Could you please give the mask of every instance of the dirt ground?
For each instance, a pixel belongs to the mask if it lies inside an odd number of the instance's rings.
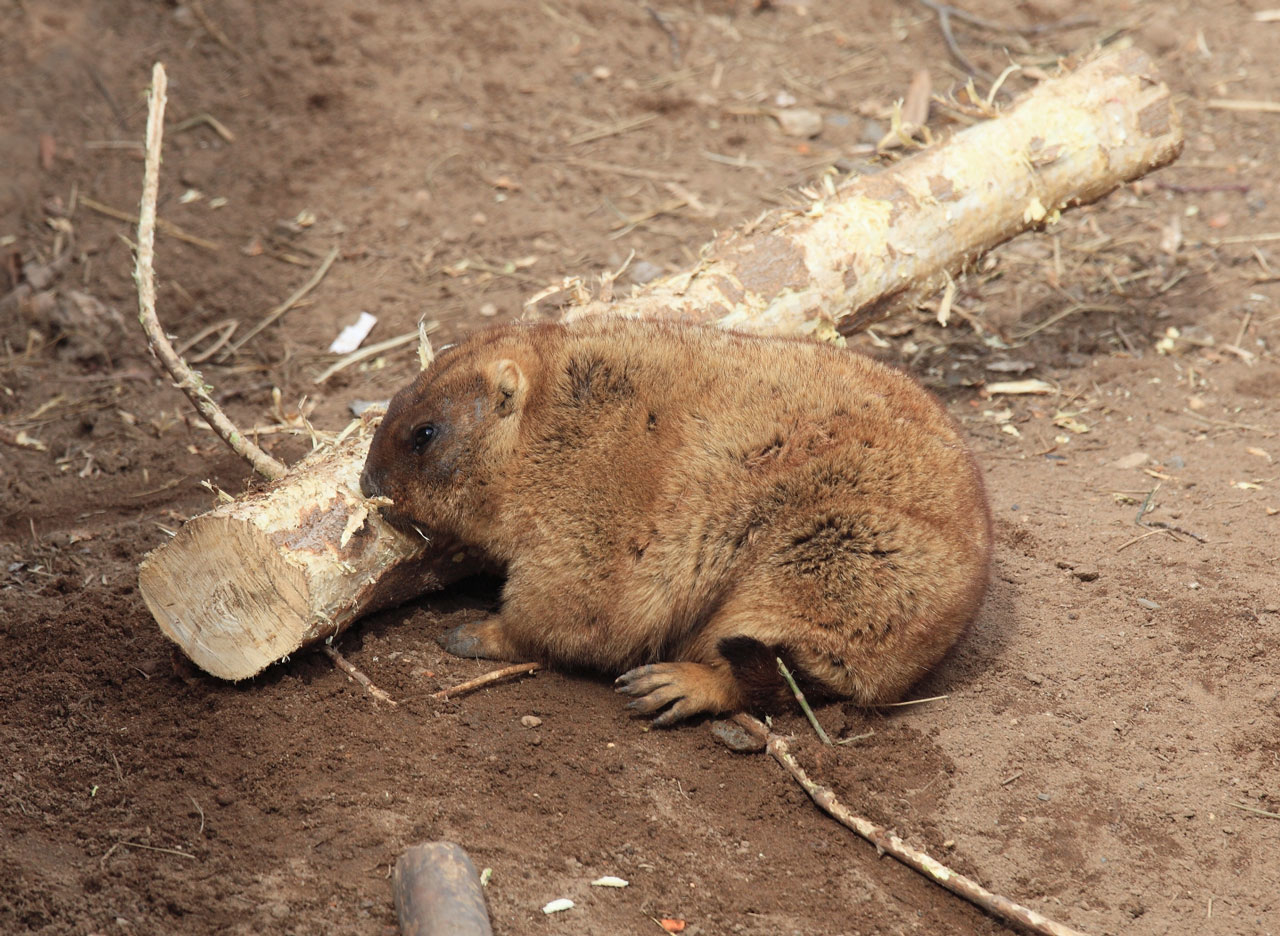
[[[1001,933],[1007,928],[888,859],[825,817],[767,756],[731,754],[700,723],[658,732],[627,716],[606,681],[546,673],[443,704],[427,695],[488,668],[444,655],[432,638],[496,601],[491,581],[371,618],[340,639],[341,650],[402,705],[381,707],[319,654],[299,655],[237,686],[178,669],[136,589],[137,561],[212,500],[202,480],[238,492],[250,478],[151,368],[135,321],[128,225],[95,208],[137,209],[149,66],[165,61],[171,86],[160,216],[213,246],[159,237],[160,315],[179,342],[234,319],[238,338],[307,279],[333,245],[339,259],[304,301],[226,360],[200,367],[240,426],[274,425],[303,407],[317,426],[341,428],[355,399],[385,399],[416,367],[409,345],[316,382],[337,331],[366,310],[379,318],[370,343],[412,331],[419,317],[440,322],[439,341],[520,313],[522,300],[565,275],[616,269],[635,251],[621,286],[688,265],[711,233],[784,203],[826,173],[871,172],[892,105],[922,67],[940,94],[963,79],[934,15],[921,3],[850,0],[631,3],[612,0],[538,2],[9,0],[0,32],[0,295],[15,289],[0,311],[0,427],[45,449],[0,444],[0,932],[394,934],[389,867],[409,844],[452,838],[492,873],[488,896],[496,933],[660,933],[652,918],[684,918],[687,934]],[[1090,934],[1280,933],[1280,360],[1279,116],[1211,105],[1215,99],[1280,102],[1280,24],[1255,15],[1271,3],[974,1],[966,8],[1013,28],[1079,20],[1027,36],[953,23],[961,50],[991,76],[1011,60],[1039,66],[1096,41],[1134,40],[1157,57],[1189,128],[1179,163],[995,252],[960,282],[953,325],[942,330],[929,309],[898,318],[852,343],[907,367],[946,398],[985,468],[999,535],[992,590],[971,634],[912,696],[946,699],[882,712],[828,704],[817,715],[851,745],[823,751],[799,716],[780,717],[803,763],[853,807],[994,889]],[[823,116],[817,138],[788,137],[769,112],[791,106]],[[988,396],[983,383],[1026,376],[1049,382],[1048,396]],[[262,438],[284,460],[305,452],[306,438],[279,432]],[[606,873],[631,881],[622,891],[589,886]],[[929,125],[943,135],[957,126],[936,106]],[[578,905],[552,917],[540,907],[561,896]]]

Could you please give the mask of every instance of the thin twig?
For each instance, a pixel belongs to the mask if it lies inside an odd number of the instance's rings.
[[[938,18],[939,26],[948,49],[957,63],[970,74],[989,80],[993,77],[978,67],[968,59],[960,49],[951,28],[951,16],[956,15],[963,19],[975,20],[952,6],[932,0],[920,0],[925,6],[934,11]]]
[[[357,350],[341,358],[314,379],[313,384],[321,384],[340,371],[353,364],[365,359],[412,342],[419,339],[420,335],[419,331],[413,331]],[[428,334],[439,328],[439,322],[430,322],[425,327]]]
[[[137,249],[134,276],[139,298],[139,319],[147,336],[149,349],[160,365],[171,375],[205,420],[234,451],[249,462],[258,473],[271,480],[284,476],[286,467],[243,436],[230,421],[209,395],[209,386],[175,352],[158,320],[155,307],[154,246],[166,86],[166,75],[162,63],[155,63],[149,97],[143,187],[139,216]]]
[[[1273,438],[1276,434],[1263,427],[1238,422],[1214,419],[1196,413],[1184,408],[1183,413],[1191,418],[1212,426],[1250,431],[1259,433],[1268,438]]]
[[[1232,807],[1261,816],[1274,819],[1280,819],[1280,813],[1266,811],[1258,808],[1249,806],[1245,804],[1233,803],[1229,803]]]
[[[896,835],[849,811],[836,797],[830,789],[811,780],[790,751],[786,741],[752,716],[738,713],[733,720],[759,740],[764,741],[771,756],[787,769],[820,808],[875,846],[880,854],[888,854],[942,886],[1002,920],[1022,926],[1042,936],[1084,936],[1081,932],[1052,920],[1029,908],[991,892],[973,880],[950,869],[924,853],[908,846]]]
[[[180,133],[201,125],[207,125],[228,144],[234,142],[235,136],[228,128],[212,115],[206,112],[202,112],[176,125],[173,129],[173,133]]]
[[[338,256],[339,249],[336,245],[329,252],[311,277],[282,303],[269,311],[260,322],[245,335],[229,347],[219,359],[223,360],[235,353],[249,341],[284,314],[318,285]]]
[[[537,671],[541,668],[541,664],[536,662],[529,662],[510,666],[487,673],[449,688],[433,693],[431,697],[435,699],[443,700],[471,692],[502,680],[516,676]]]
[[[777,665],[779,672],[791,690],[802,710],[810,722],[822,743],[826,745],[832,745],[832,741],[818,721],[816,716],[796,682],[792,674],[782,659],[777,657]]]
[[[679,40],[667,17],[651,6],[646,6],[646,10],[652,19],[666,35],[669,43],[673,68],[680,68],[682,55]]]
[[[0,443],[36,451],[48,451],[47,446],[40,440],[31,436],[24,430],[14,430],[0,424]]]
[[[216,42],[232,53],[236,58],[241,58],[241,52],[235,47],[227,36],[205,11],[199,0],[191,0],[189,7],[204,28]]]
[[[322,644],[323,649],[326,654],[337,667],[361,685],[372,695],[377,699],[395,707],[397,704],[391,696],[379,688],[362,672],[352,664],[335,648],[328,644]]]
[[[1157,189],[1182,194],[1195,194],[1215,192],[1238,192],[1246,195],[1251,189],[1251,185],[1247,183],[1221,183],[1199,184],[1182,184],[1159,181],[1155,183]]]
[[[1163,534],[1167,534],[1177,539],[1176,535],[1170,530],[1161,528],[1153,529],[1146,533],[1133,538],[1115,549],[1117,553],[1135,544],[1152,536]]]
[[[155,229],[184,242],[212,251],[220,250],[220,244],[190,234],[176,225],[162,218],[153,218],[153,225]],[[79,201],[84,207],[103,215],[132,224],[138,224],[141,218],[97,201],[87,196],[81,195]]]
[[[237,319],[231,318],[208,326],[183,342],[176,350],[179,355],[185,355],[187,351],[194,347],[211,335],[217,333],[219,337],[210,347],[189,358],[189,363],[197,364],[207,360],[219,351],[230,339],[239,324]]]
[[[1256,112],[1280,114],[1280,102],[1267,100],[1221,99],[1216,98],[1208,101],[1206,107],[1211,110],[1221,110],[1241,112]]]
[[[567,141],[568,145],[575,146],[631,131],[644,126],[658,119],[658,114],[650,113],[633,118],[623,119],[611,125],[586,131],[571,138]]]
[[[905,707],[945,700],[949,698],[949,694],[944,694],[936,696],[923,698],[919,699],[880,704],[874,707],[880,708],[899,707]]]
[[[203,810],[197,800],[192,795],[188,794],[188,796],[196,809],[200,817],[200,825],[197,834],[202,834],[205,827],[205,816]]]
[[[175,849],[154,846],[128,841],[120,841],[113,846],[112,850],[118,846],[123,846],[176,855],[193,860],[198,860],[198,856]],[[103,860],[107,857],[105,854]]]

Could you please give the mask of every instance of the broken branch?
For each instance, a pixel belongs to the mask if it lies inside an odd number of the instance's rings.
[[[269,479],[281,478],[286,472],[286,467],[240,433],[209,395],[209,386],[174,350],[158,320],[155,307],[154,254],[155,229],[167,80],[163,64],[155,63],[149,96],[143,188],[138,221],[138,238],[134,276],[139,298],[139,319],[148,339],[148,346],[157,362],[170,374],[204,419],[233,450],[247,460],[260,475]]]
[[[791,752],[785,739],[769,730],[763,723],[750,715],[738,714],[732,720],[758,740],[764,742],[770,755],[793,776],[819,808],[875,846],[879,853],[889,855],[949,890],[1002,920],[1019,925],[1044,936],[1085,936],[1080,931],[1056,922],[1029,908],[992,892],[968,877],[952,870],[923,852],[909,846],[896,835],[849,811],[830,789],[811,780]]]

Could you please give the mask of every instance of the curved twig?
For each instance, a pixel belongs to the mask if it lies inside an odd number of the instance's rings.
[[[240,433],[209,395],[209,386],[174,350],[158,320],[155,308],[154,249],[159,173],[167,81],[163,65],[157,62],[153,69],[152,84],[148,97],[148,114],[142,199],[140,204],[134,277],[138,293],[140,322],[146,334],[149,348],[158,363],[170,374],[204,419],[234,451],[249,462],[257,473],[271,480],[282,477],[288,471],[285,465],[272,457]]]
[[[765,742],[769,754],[791,773],[817,805],[835,819],[875,846],[881,854],[886,853],[940,885],[1002,920],[1025,928],[1041,936],[1085,936],[1079,931],[1054,921],[1027,907],[987,890],[975,881],[943,865],[925,853],[908,846],[896,835],[849,811],[830,789],[811,780],[790,751],[785,739],[769,730],[761,721],[749,715],[737,714],[732,720],[756,738]]]

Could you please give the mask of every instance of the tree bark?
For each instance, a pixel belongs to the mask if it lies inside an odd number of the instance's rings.
[[[630,298],[590,302],[568,310],[568,317],[599,314],[672,317],[761,332],[838,339],[917,303],[998,243],[1053,221],[1059,211],[1096,200],[1121,184],[1171,162],[1182,148],[1182,128],[1168,92],[1145,53],[1132,48],[1110,51],[1030,91],[1007,111],[875,174],[855,178],[829,199],[803,212],[773,212],[710,243],[696,269],[657,281]],[[198,666],[222,678],[242,679],[308,644],[336,635],[359,616],[443,586],[477,565],[454,544],[412,541],[386,525],[358,493],[358,479],[371,433],[368,423],[336,449],[305,460],[261,494],[250,495],[190,521],[171,542],[148,555],[140,568],[140,591],[164,631]]]

